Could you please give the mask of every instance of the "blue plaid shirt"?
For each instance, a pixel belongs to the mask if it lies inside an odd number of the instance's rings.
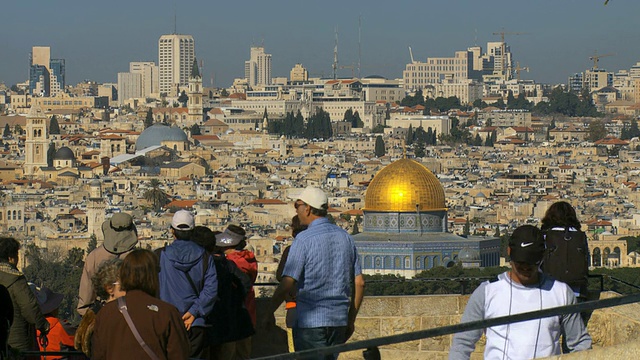
[[[292,245],[282,274],[297,280],[298,295],[296,299],[297,319],[296,328],[312,328],[330,326],[347,326],[352,283],[355,276],[361,274],[361,269],[354,241],[343,229],[331,223],[324,217],[313,221],[306,230],[298,234]]]

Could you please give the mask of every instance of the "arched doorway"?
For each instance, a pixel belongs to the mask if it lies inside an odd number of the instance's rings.
[[[595,267],[601,267],[602,265],[601,249],[597,247],[593,249],[592,260],[592,266]]]

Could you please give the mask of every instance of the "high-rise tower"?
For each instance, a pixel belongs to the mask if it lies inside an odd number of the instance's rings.
[[[264,51],[264,47],[251,47],[251,56],[249,61],[245,61],[245,78],[247,79],[249,86],[263,85],[267,85],[271,84],[271,54],[266,54]]]
[[[25,152],[24,175],[34,175],[39,167],[47,167],[47,153],[49,141],[47,131],[47,117],[39,106],[32,106],[26,118],[26,131]]]
[[[55,95],[64,90],[65,84],[65,59],[51,59],[50,51],[50,47],[38,46],[34,46],[30,55],[29,90],[32,95],[45,96]]]
[[[189,35],[170,34],[172,35],[162,35],[159,40],[158,50],[159,52],[159,91],[169,96],[176,96],[178,93],[178,86],[188,86],[189,77],[191,70],[191,66],[195,57],[195,43],[193,37]]]

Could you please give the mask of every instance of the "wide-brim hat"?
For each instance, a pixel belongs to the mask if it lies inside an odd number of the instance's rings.
[[[215,235],[216,242],[216,246],[221,247],[226,247],[237,246],[245,238],[243,235],[239,234],[233,232],[227,228],[222,232]]]
[[[53,292],[53,291],[46,287],[37,287],[35,284],[31,283],[29,285],[35,296],[41,311],[44,315],[51,313],[60,307],[62,301],[64,297],[63,294]]]
[[[102,229],[104,237],[103,245],[107,251],[117,254],[123,253],[133,249],[138,242],[137,230],[132,217],[126,213],[116,213],[111,218],[104,221],[102,225]]]

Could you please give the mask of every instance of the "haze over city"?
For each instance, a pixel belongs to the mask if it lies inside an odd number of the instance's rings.
[[[457,51],[476,45],[484,47],[488,41],[500,41],[499,31],[524,33],[504,37],[517,62],[531,70],[523,78],[552,84],[565,83],[569,75],[590,68],[594,64],[588,58],[595,53],[612,55],[600,61],[599,66],[613,72],[632,67],[640,58],[640,32],[635,25],[640,2],[619,0],[605,6],[603,1],[570,0],[566,1],[433,1],[393,4],[376,0],[372,1],[301,3],[251,1],[218,3],[206,1],[179,2],[162,0],[152,4],[117,0],[101,4],[70,0],[59,2],[12,2],[4,4],[0,18],[5,34],[0,40],[0,82],[10,85],[26,81],[29,73],[28,57],[32,46],[51,46],[53,57],[66,59],[67,83],[74,84],[85,79],[100,82],[117,82],[117,72],[127,71],[130,61],[158,61],[158,37],[175,32],[194,35],[197,59],[204,61],[203,86],[229,86],[233,79],[244,75],[244,61],[248,59],[250,45],[263,45],[268,53],[273,54],[273,76],[286,76],[295,63],[302,63],[312,76],[331,76],[336,26],[338,30],[339,65],[346,66],[337,73],[343,77],[351,76],[354,71],[348,67],[358,63],[358,39],[360,36],[361,76],[374,74],[399,79],[405,66],[410,60],[408,46],[412,47],[415,60],[423,61],[428,57],[450,57]]]

